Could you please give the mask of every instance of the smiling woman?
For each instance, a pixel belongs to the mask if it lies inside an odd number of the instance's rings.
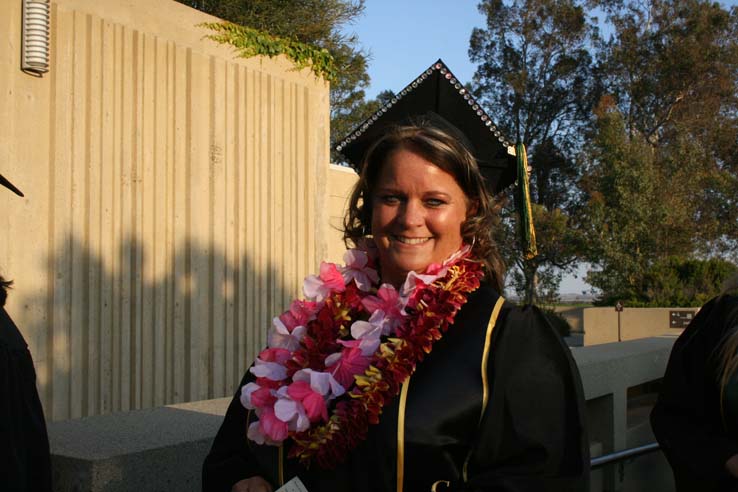
[[[295,301],[289,311],[275,318],[270,343],[245,376],[203,467],[203,488],[207,491],[268,491],[297,476],[310,492],[333,491],[585,491],[588,486],[588,450],[581,385],[570,353],[537,308],[511,306],[500,295],[503,266],[491,236],[495,217],[492,194],[515,180],[515,167],[506,143],[484,113],[443,64],[439,61],[337,147],[362,170],[345,218],[346,266],[322,263],[319,274],[305,280],[306,301]]]
[[[469,207],[465,194],[452,176],[414,151],[400,148],[390,154],[380,174],[372,200],[372,230],[379,257],[380,273],[383,280],[399,289],[410,271],[423,271],[429,264],[440,264],[453,253],[460,249],[462,244],[461,225],[466,219]]]
[[[379,251],[382,279],[398,287],[410,271],[420,272],[429,265],[439,263],[459,249],[463,242],[470,245],[476,258],[485,264],[485,276],[499,292],[502,288],[504,266],[492,238],[497,209],[485,187],[484,179],[465,136],[438,114],[429,113],[411,118],[412,125],[390,126],[366,152],[359,181],[350,198],[347,216],[344,224],[347,246],[360,243],[367,233],[373,234],[375,244]]]

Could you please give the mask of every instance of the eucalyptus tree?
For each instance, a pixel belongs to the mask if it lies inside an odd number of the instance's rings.
[[[599,33],[583,5],[573,0],[482,0],[478,9],[486,16],[486,26],[472,30],[469,57],[477,66],[473,82],[474,92],[509,137],[527,145],[532,172],[530,182],[534,216],[539,225],[537,232],[539,255],[535,258],[527,258],[520,253],[520,245],[511,239],[517,236],[515,215],[508,207],[500,231],[500,245],[507,260],[519,267],[512,281],[515,289],[531,302],[541,295],[543,290],[556,291],[562,274],[576,264],[579,239],[576,229],[571,226],[570,216],[576,209],[576,184],[579,174],[576,156],[583,143],[583,135],[598,87],[592,77],[593,61],[590,50]]]

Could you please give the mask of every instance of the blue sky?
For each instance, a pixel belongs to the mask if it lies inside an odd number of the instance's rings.
[[[485,26],[485,18],[477,11],[478,0],[366,0],[364,13],[355,24],[347,26],[346,31],[356,33],[362,46],[370,52],[371,58],[368,71],[371,78],[371,85],[366,94],[371,98],[383,90],[399,91],[417,75],[440,57],[463,83],[470,82],[475,68],[468,58],[469,39],[473,28]],[[722,0],[721,4],[731,6],[738,5],[738,0]]]
[[[361,45],[371,54],[368,72],[371,78],[371,85],[367,91],[368,98],[373,98],[377,93],[387,89],[397,92],[440,57],[462,83],[471,82],[475,67],[468,59],[469,40],[473,27],[484,27],[485,19],[477,10],[478,0],[366,0],[364,15],[354,24],[346,27],[346,31],[357,33]],[[581,293],[590,287],[581,280],[587,268],[581,268],[577,278],[570,276],[565,278],[560,289],[562,293]],[[738,0],[720,2],[728,6],[738,5]]]
[[[443,60],[462,82],[471,81],[474,69],[468,58],[469,39],[473,27],[483,27],[484,18],[477,10],[478,1],[460,0],[395,0],[367,0],[365,12],[358,22],[348,27],[347,31],[355,32],[359,38],[361,45],[371,53],[369,72],[373,83],[366,94],[371,98],[384,89],[398,91],[439,58]]]

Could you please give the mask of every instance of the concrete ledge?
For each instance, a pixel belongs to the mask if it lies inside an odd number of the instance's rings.
[[[49,425],[55,492],[152,492],[156,491],[199,492],[201,488],[201,467],[231,398],[211,400],[54,423]],[[628,409],[628,388],[661,378],[675,337],[659,337],[625,342],[571,348],[582,378],[587,406],[592,455],[596,456],[653,441],[653,437],[647,419],[648,408]],[[592,490],[629,490],[629,485],[643,481],[651,492],[671,490],[670,469],[660,454],[640,460],[621,475],[613,466],[593,473]]]
[[[193,492],[201,490],[201,466],[220,425],[231,398],[217,399],[136,411],[51,423],[48,428],[50,441],[55,492],[122,492],[126,491],[147,492],[162,491]]]
[[[580,372],[587,400],[608,394],[625,391],[630,387],[658,379],[663,376],[670,352],[676,337],[672,336],[657,337],[571,348],[572,355],[576,362]]]

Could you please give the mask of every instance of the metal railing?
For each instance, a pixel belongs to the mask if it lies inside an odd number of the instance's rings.
[[[632,448],[622,450],[596,457],[591,459],[590,466],[592,470],[614,463],[619,463],[629,458],[633,458],[660,450],[660,445],[656,442]]]

